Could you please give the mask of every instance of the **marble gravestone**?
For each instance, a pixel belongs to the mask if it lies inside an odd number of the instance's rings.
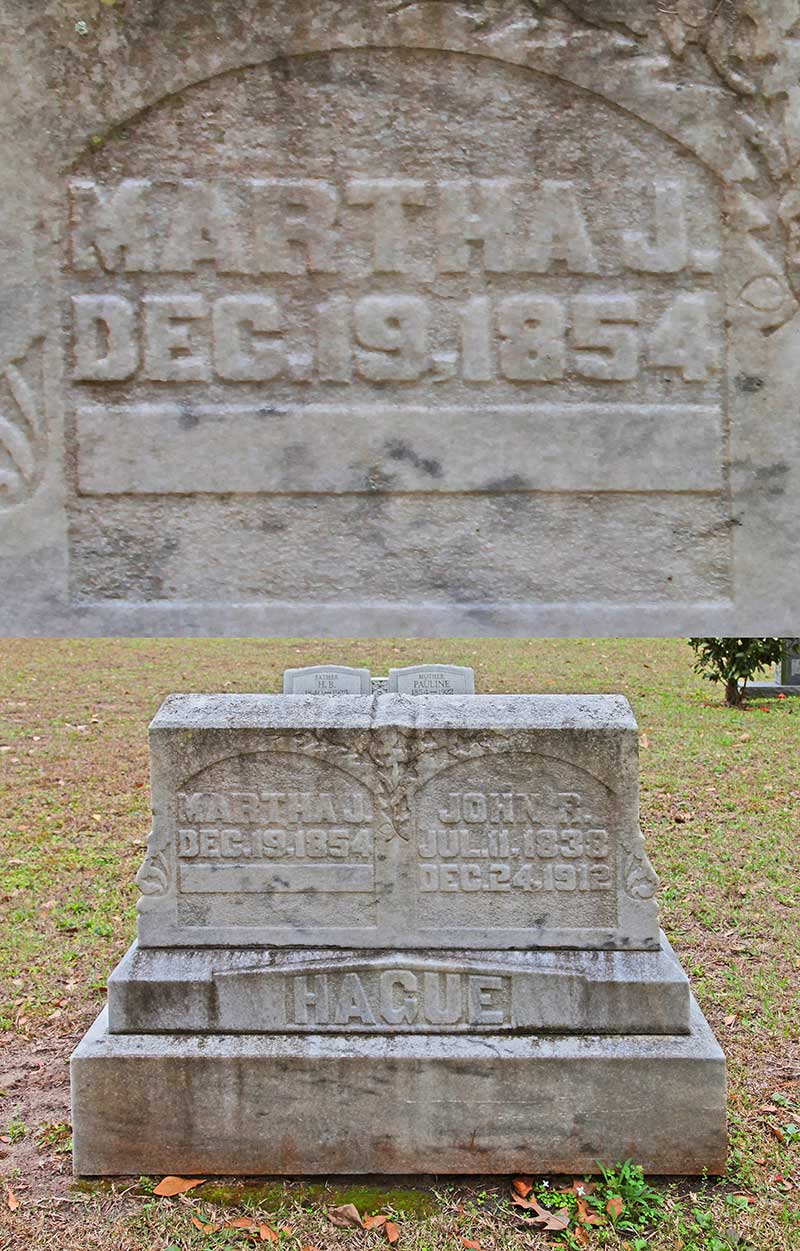
[[[307,694],[323,695],[350,694],[383,694],[392,692],[418,696],[431,695],[475,694],[474,672],[470,667],[441,664],[422,664],[390,669],[388,677],[372,677],[370,670],[331,665],[311,666],[285,670],[283,689],[284,695]]]
[[[791,633],[796,626],[800,561],[794,521],[800,481],[796,364],[800,350],[800,156],[797,95],[798,0],[686,0],[661,6],[649,0],[416,0],[207,0],[188,11],[184,0],[77,7],[68,0],[3,0],[6,90],[0,115],[0,629],[11,634],[418,635]]]
[[[777,676],[778,680],[782,686],[796,688],[800,694],[800,638],[788,638],[786,642],[786,646],[780,670]]]
[[[719,1173],[725,1167],[725,1062],[658,922],[655,879],[638,826],[638,733],[630,707],[622,696],[414,696],[393,693],[375,696],[174,695],[167,699],[150,727],[154,825],[139,878],[138,937],[109,980],[108,1005],[71,1057],[75,1167],[77,1174],[226,1174],[579,1172],[631,1157],[655,1173]]]
[[[463,666],[432,664],[423,664],[414,666],[390,669],[388,677],[388,691],[409,695],[469,695],[475,693],[474,671],[470,667]]]
[[[332,665],[321,665],[285,670],[283,691],[284,695],[324,695],[328,696],[345,694],[369,695],[371,690],[371,677],[369,669]]]
[[[800,696],[800,638],[791,637],[783,639],[783,655],[777,667],[774,682],[749,682],[745,689],[745,696],[752,699],[768,697],[793,697]]]

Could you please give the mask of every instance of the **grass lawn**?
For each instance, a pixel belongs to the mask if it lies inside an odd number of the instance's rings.
[[[399,1226],[398,1248],[416,1251],[583,1246],[568,1234],[536,1232],[509,1200],[509,1179],[407,1179],[207,1185],[180,1198],[156,1198],[149,1178],[78,1184],[71,1182],[67,1057],[103,1002],[106,977],[135,934],[135,879],[150,824],[146,723],[171,691],[278,691],[285,666],[331,662],[370,666],[377,675],[391,666],[435,659],[474,666],[479,692],[624,692],[633,704],[641,731],[642,823],[650,855],[660,875],[662,920],[729,1060],[730,1167],[723,1180],[658,1180],[641,1197],[642,1230],[616,1231],[609,1222],[593,1228],[589,1245],[659,1251],[790,1251],[800,1242],[800,699],[757,703],[740,712],[723,707],[721,690],[692,674],[690,649],[684,640],[456,640],[451,641],[0,640],[0,1226],[0,1251],[226,1248],[260,1245],[262,1223],[289,1249],[389,1246],[385,1229],[338,1228],[326,1216],[330,1207],[354,1201],[360,1213],[385,1213]],[[633,1205],[635,1185],[617,1177],[598,1192],[603,1201],[619,1193]],[[573,1181],[533,1179],[542,1199]]]

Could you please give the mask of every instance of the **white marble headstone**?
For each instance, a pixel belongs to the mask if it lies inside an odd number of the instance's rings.
[[[389,669],[388,692],[411,695],[466,695],[475,693],[474,671],[471,667],[443,664],[423,664],[400,668]]]
[[[330,665],[321,665],[289,669],[284,672],[284,694],[329,696],[346,694],[351,695],[362,695],[370,693],[371,676],[369,669]]]

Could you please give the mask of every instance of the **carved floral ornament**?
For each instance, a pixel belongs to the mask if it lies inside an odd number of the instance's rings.
[[[21,356],[12,361],[0,374],[0,511],[20,505],[35,493],[43,478],[47,449],[47,430],[44,406],[44,339],[34,340]]]
[[[392,726],[380,731],[366,731],[341,741],[337,732],[300,732],[272,737],[266,750],[254,754],[259,756],[294,755],[321,760],[349,774],[371,792],[376,808],[375,833],[386,840],[398,837],[408,843],[412,832],[415,794],[445,769],[471,760],[524,754],[540,760],[543,754],[516,745],[506,737],[478,734],[466,741],[462,730],[453,734],[446,731],[410,735]],[[173,851],[171,834],[156,836],[155,830],[149,835],[147,855],[136,879],[143,896],[160,898],[170,893],[173,881]],[[623,860],[622,883],[627,894],[636,901],[650,900],[658,890],[658,880],[647,858],[640,832],[620,843]],[[544,757],[562,763],[571,763],[555,757]],[[217,759],[205,768],[222,763]]]

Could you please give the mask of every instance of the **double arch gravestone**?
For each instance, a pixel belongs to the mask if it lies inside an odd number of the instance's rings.
[[[172,695],[150,725],[154,824],[139,877],[138,938],[109,979],[109,1003],[71,1057],[75,1169],[78,1174],[181,1174],[581,1172],[630,1157],[657,1173],[720,1172],[725,1167],[725,1061],[658,922],[655,878],[638,824],[638,731],[628,702],[621,696],[391,695]]]
[[[175,4],[141,16],[107,14],[63,56],[91,70],[57,118],[26,90],[24,40],[19,47],[24,102],[46,136],[21,153],[12,117],[6,138],[17,185],[9,191],[31,245],[10,257],[2,427],[4,623],[24,629],[148,632],[478,633],[595,630],[706,632],[764,630],[767,602],[774,632],[792,605],[764,581],[789,551],[785,501],[796,465],[783,455],[791,410],[786,360],[795,334],[790,195],[777,154],[786,138],[744,116],[734,85],[684,64],[660,35],[594,27],[566,12],[534,18],[523,4],[354,3],[203,6],[188,47]]]

